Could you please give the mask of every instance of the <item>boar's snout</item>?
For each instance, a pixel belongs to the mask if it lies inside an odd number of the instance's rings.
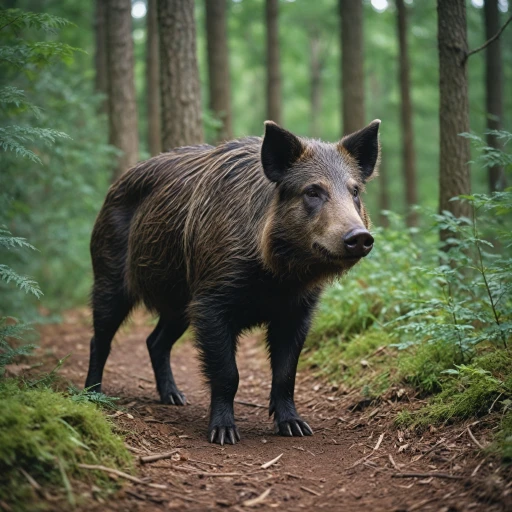
[[[364,228],[356,228],[349,231],[343,238],[345,248],[349,256],[356,258],[364,257],[369,254],[373,247],[374,239],[372,235]]]

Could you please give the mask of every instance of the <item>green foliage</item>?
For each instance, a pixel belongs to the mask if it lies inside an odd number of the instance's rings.
[[[75,478],[102,486],[108,486],[106,476],[78,468],[79,463],[98,464],[132,470],[131,458],[120,437],[113,433],[112,426],[96,406],[84,400],[80,401],[71,400],[64,395],[43,387],[33,388],[18,384],[14,379],[0,382],[0,408],[3,412],[0,416],[0,499],[14,507],[29,507],[28,503],[32,502],[29,484],[21,471],[25,471],[42,486],[50,485],[59,488],[69,488],[68,499],[73,502],[72,483]]]
[[[110,396],[87,389],[80,390],[74,386],[68,386],[68,393],[72,401],[79,403],[91,403],[105,409],[118,409],[117,400],[118,402],[119,398]]]
[[[399,416],[396,421],[402,426],[410,426],[418,428],[425,428],[432,424],[437,424],[455,419],[462,419],[481,416],[488,413],[494,408],[499,408],[503,405],[495,403],[500,399],[504,400],[512,398],[512,355],[507,351],[499,349],[478,357],[469,365],[458,365],[444,372],[448,377],[443,380],[441,392],[433,397],[428,405],[422,409]]]

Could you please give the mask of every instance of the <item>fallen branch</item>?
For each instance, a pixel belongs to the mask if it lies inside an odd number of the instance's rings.
[[[438,478],[451,479],[458,480],[463,479],[463,477],[449,474],[441,473],[429,472],[431,473],[397,473],[391,474],[392,478],[427,478],[431,477]]]
[[[278,462],[283,455],[283,453],[282,453],[273,459],[261,465],[261,469],[267,469],[274,464]]]
[[[142,464],[154,462],[159,460],[171,458],[173,455],[179,452],[179,449],[175,449],[174,451],[150,455],[144,456],[140,456],[139,459]]]
[[[142,480],[138,478],[118,470],[101,465],[77,464],[78,467],[84,469],[104,471],[104,472],[109,473],[128,480],[134,483],[147,486],[158,489],[167,489],[167,485],[159,484],[149,483]]]

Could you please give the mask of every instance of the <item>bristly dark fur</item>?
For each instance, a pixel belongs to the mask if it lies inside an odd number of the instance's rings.
[[[90,245],[95,279],[92,296],[94,325],[89,372],[86,385],[100,389],[103,369],[113,336],[134,305],[141,302],[161,316],[158,325],[147,341],[161,399],[164,403],[185,404],[185,398],[176,386],[170,366],[170,348],[191,323],[201,354],[204,372],[211,387],[210,440],[223,444],[225,440],[234,443],[239,437],[234,421],[233,401],[238,385],[238,373],[235,360],[237,338],[242,331],[257,325],[267,325],[273,380],[269,411],[275,414],[276,429],[283,435],[311,435],[311,429],[297,414],[293,401],[296,364],[321,290],[327,280],[343,272],[355,262],[344,258],[341,237],[355,225],[369,226],[369,219],[361,202],[353,198],[352,189],[362,186],[371,174],[366,159],[364,168],[357,164],[365,149],[365,132],[358,132],[354,144],[359,154],[354,155],[340,142],[341,146],[298,138],[269,122],[263,148],[261,138],[246,138],[228,142],[216,147],[205,145],[179,148],[138,164],[111,186],[94,228]],[[314,182],[321,183],[330,199],[324,205],[304,203],[303,188]],[[281,140],[292,148],[282,147]]]

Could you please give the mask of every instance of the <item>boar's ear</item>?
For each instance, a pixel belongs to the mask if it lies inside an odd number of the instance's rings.
[[[359,167],[363,181],[368,180],[372,175],[379,159],[380,148],[378,134],[379,126],[381,122],[379,119],[373,121],[366,127],[358,131],[344,137],[339,143],[340,150],[348,152],[355,160]]]
[[[300,139],[288,131],[280,127],[275,123],[271,121],[265,121],[265,132],[261,150],[261,161],[265,174],[269,180],[277,183],[281,181],[284,175],[294,162],[298,160],[304,151],[304,147]]]

